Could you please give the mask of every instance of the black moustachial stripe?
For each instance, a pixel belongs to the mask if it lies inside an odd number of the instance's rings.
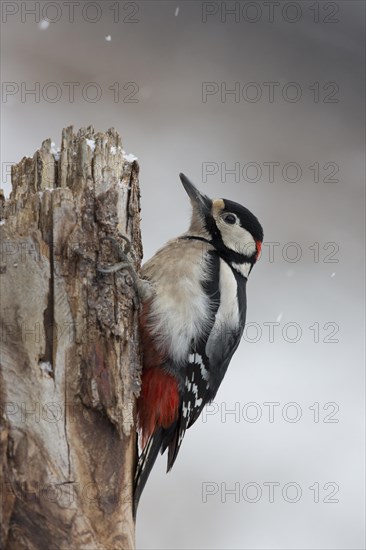
[[[239,264],[250,263],[252,268],[255,262],[255,257],[250,257],[240,253],[233,251],[225,246],[222,240],[220,234],[220,239],[216,239],[216,241],[211,241],[203,237],[191,235],[179,237],[179,240],[196,240],[204,242],[209,244],[214,247],[218,254],[229,266],[233,272],[235,271],[232,266],[232,263]],[[242,274],[241,277],[245,278]]]

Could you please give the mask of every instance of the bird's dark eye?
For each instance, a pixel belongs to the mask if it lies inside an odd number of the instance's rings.
[[[233,214],[225,214],[227,215],[223,216],[223,221],[224,219],[225,223],[231,224],[235,224],[236,222],[236,216]]]

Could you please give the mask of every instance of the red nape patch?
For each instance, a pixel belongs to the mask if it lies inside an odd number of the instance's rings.
[[[257,250],[256,257],[256,261],[259,257],[261,252],[262,245],[262,242],[258,240],[256,240],[256,246]]]
[[[165,372],[160,368],[153,368],[142,371],[142,390],[137,402],[138,421],[144,443],[157,427],[167,428],[175,421],[178,415],[179,399],[179,393],[177,383],[173,376]]]

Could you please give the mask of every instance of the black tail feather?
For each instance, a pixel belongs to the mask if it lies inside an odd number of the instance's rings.
[[[135,477],[134,498],[134,520],[136,517],[137,509],[141,495],[156,459],[163,442],[164,435],[164,431],[161,427],[150,437],[138,461]]]
[[[167,474],[171,470],[174,464],[176,459],[185,433],[185,429],[181,430],[179,427],[180,425],[178,422],[178,426],[174,430],[170,439],[168,443],[169,449],[168,448],[167,470]]]
[[[172,467],[179,450],[179,446],[176,445],[178,436],[177,429],[177,422],[175,422],[167,429],[161,428],[157,429],[150,437],[141,454],[138,461],[135,476],[134,499],[134,519],[135,519],[140,498],[149,476],[156,460],[159,451],[163,454],[169,445],[168,465],[167,469],[167,473]],[[173,446],[175,450],[174,455],[174,461],[171,456],[172,451],[171,446]]]

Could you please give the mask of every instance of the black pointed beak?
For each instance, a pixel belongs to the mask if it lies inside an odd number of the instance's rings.
[[[193,205],[196,205],[204,216],[210,213],[212,202],[210,198],[205,195],[201,194],[190,180],[182,173],[179,174],[182,183],[187,193],[191,200]]]

